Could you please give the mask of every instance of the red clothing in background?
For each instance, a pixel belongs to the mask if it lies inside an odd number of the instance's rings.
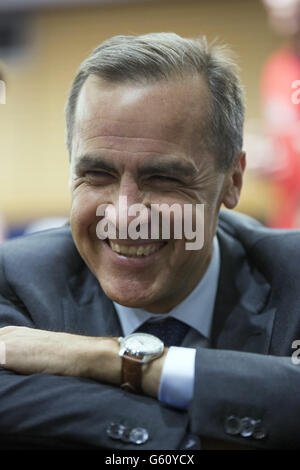
[[[276,182],[280,196],[278,201],[274,201],[274,214],[269,221],[269,225],[274,227],[293,228],[300,227],[300,95],[299,88],[292,88],[292,84],[300,80],[300,60],[289,48],[285,47],[273,54],[269,59],[263,69],[261,89],[262,94],[263,117],[265,126],[265,130],[272,140],[273,148],[272,168],[270,168],[270,177]],[[295,100],[299,101],[297,105]]]

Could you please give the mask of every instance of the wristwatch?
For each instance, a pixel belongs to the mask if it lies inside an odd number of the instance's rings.
[[[142,365],[147,363],[161,356],[164,350],[164,343],[157,337],[150,334],[137,332],[124,337],[119,337],[118,340],[120,344],[120,349],[119,354],[122,358],[122,382],[121,387],[122,389],[136,393],[141,393],[142,389],[141,385],[142,379]]]

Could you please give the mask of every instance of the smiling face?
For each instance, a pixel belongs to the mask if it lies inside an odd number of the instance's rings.
[[[222,202],[230,209],[238,203],[245,157],[238,159],[235,167],[227,173],[216,170],[216,159],[207,148],[205,136],[209,103],[206,84],[198,77],[190,77],[183,81],[159,81],[154,84],[110,84],[95,76],[89,76],[80,93],[77,106],[71,162],[71,189],[72,193],[71,228],[75,243],[82,257],[98,280],[107,296],[118,303],[133,307],[140,307],[155,313],[167,312],[185,298],[200,280],[209,264],[220,206]],[[204,245],[200,251],[185,250],[186,239],[172,239],[165,242],[138,240],[100,240],[95,231],[100,218],[96,214],[98,205],[111,204],[118,206],[119,196],[126,196],[128,206],[139,202],[149,208],[153,204],[178,204],[182,207],[186,204],[205,204]]]

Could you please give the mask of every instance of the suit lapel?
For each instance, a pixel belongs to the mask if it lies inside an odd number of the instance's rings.
[[[243,246],[236,239],[219,228],[218,233],[221,255],[221,268],[212,327],[212,348],[227,349],[267,354],[269,350],[275,313],[275,308],[268,308],[267,303],[270,286],[259,272],[250,268]]]
[[[66,294],[62,301],[64,316],[64,325],[65,331],[71,332],[77,334],[92,336],[119,336],[123,333],[116,313],[112,302],[104,293],[95,277],[87,267],[83,263],[81,271],[77,272],[70,280]]]

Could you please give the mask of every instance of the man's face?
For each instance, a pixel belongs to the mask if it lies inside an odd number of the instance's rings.
[[[129,83],[121,84],[109,84],[98,77],[90,76],[83,86],[78,101],[71,162],[71,188],[72,194],[71,227],[75,243],[82,257],[98,280],[107,296],[118,303],[132,307],[139,307],[156,313],[167,312],[187,296],[203,276],[210,260],[219,209],[222,202],[228,207],[234,207],[238,201],[242,170],[239,164],[235,170],[226,174],[216,170],[216,158],[210,154],[205,142],[209,101],[206,85],[199,77],[192,77],[184,80],[162,81],[150,85]],[[178,204],[183,208],[185,204],[205,204],[205,236],[203,248],[197,251],[185,249],[186,239],[154,240],[100,240],[95,232],[100,217],[96,215],[97,207],[106,204],[112,204],[117,207],[120,196],[127,196],[127,207],[138,202],[150,208],[152,204]],[[142,248],[143,255],[138,257],[137,247]],[[132,253],[124,253],[124,248],[129,249]]]

